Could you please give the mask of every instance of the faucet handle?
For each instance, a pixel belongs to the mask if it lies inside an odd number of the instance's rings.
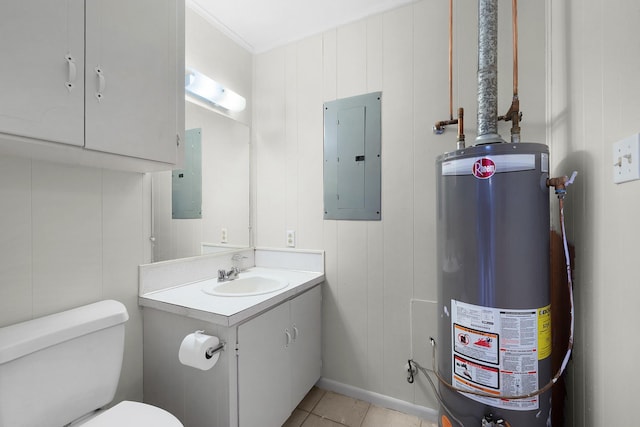
[[[226,271],[223,269],[219,269],[218,272],[218,280],[225,280],[227,277]]]

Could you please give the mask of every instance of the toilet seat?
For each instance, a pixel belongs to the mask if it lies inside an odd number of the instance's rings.
[[[142,403],[129,401],[123,401],[80,425],[83,427],[183,427],[183,424],[174,416],[168,412],[160,408],[150,405]]]

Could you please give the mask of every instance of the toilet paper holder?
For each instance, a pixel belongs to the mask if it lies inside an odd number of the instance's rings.
[[[224,350],[226,345],[226,343],[222,341],[220,341],[218,345],[214,347],[210,347],[206,349],[205,354],[206,359],[211,359],[215,354]],[[197,334],[204,334],[204,330],[199,330],[194,332]]]
[[[225,342],[221,342],[215,347],[210,347],[206,350],[205,355],[206,359],[210,359],[217,353],[224,350],[225,346]]]

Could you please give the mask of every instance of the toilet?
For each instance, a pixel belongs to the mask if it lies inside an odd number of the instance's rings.
[[[152,427],[184,427],[176,417],[164,410],[144,403],[124,401],[106,410],[101,409],[113,400],[120,376],[124,347],[125,323],[129,317],[125,306],[117,301],[107,300],[6,327],[0,329],[0,427]]]

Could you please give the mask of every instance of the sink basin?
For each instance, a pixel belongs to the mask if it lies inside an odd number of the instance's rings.
[[[274,292],[288,286],[288,282],[275,277],[259,275],[245,276],[243,278],[243,273],[240,273],[240,277],[233,280],[211,284],[203,286],[202,291],[210,295],[235,297],[259,295]]]

